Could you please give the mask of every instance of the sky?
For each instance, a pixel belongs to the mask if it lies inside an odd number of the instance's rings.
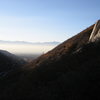
[[[0,0],[0,40],[19,41],[38,42],[46,42],[57,41],[61,42],[64,41],[74,35],[78,33],[89,26],[95,23],[100,17],[100,0]]]

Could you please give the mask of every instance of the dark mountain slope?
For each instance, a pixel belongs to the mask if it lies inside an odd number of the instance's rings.
[[[1,83],[2,83],[1,93],[0,98],[2,99],[9,100],[7,99],[14,100],[20,100],[24,99],[31,100],[89,100],[93,99],[98,100],[100,99],[99,93],[100,95],[100,40],[99,36],[96,42],[96,37],[93,43],[90,39],[92,31],[94,28],[94,26],[91,26],[91,27],[85,30],[77,35],[66,41],[51,51],[44,55],[27,65],[24,70],[17,73],[15,74],[19,76],[18,77],[16,81],[14,74],[10,75],[6,78],[6,77],[2,79]],[[96,33],[99,34],[99,32]]]
[[[16,56],[15,55],[3,50],[0,50],[0,76],[3,76],[7,74],[7,73],[12,71],[25,64],[27,63],[22,59]]]

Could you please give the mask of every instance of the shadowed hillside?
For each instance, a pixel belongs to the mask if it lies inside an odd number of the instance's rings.
[[[15,55],[3,50],[0,50],[0,77],[3,76],[7,75],[8,73],[19,68],[19,67],[24,65],[25,64],[27,63],[22,59],[16,56]]]
[[[3,77],[1,80],[0,98],[3,99],[8,100],[6,99],[15,100],[23,100],[21,99],[34,100],[89,100],[93,99],[98,100],[100,99],[99,92],[100,94],[100,36],[100,27],[98,23],[100,23],[100,21],[99,21],[94,25],[90,26],[90,27],[64,42],[58,46],[56,48],[41,56],[35,60],[23,67],[23,69],[15,73],[14,72],[7,76],[8,77]],[[16,78],[15,76],[17,76],[17,80]],[[96,33],[95,34],[95,35],[92,34]]]

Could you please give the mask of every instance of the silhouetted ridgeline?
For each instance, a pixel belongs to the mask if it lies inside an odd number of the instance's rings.
[[[25,64],[27,63],[22,59],[18,57],[15,55],[3,50],[0,50],[0,77],[5,76],[10,72],[11,72],[19,68]]]
[[[14,72],[9,75],[6,77],[1,78],[0,84],[0,95],[1,100],[5,99],[6,100],[10,99],[11,100],[23,100],[21,99],[34,100],[89,100],[93,99],[95,100],[99,100],[100,98],[99,93],[100,95],[100,37],[99,39],[100,27],[97,26],[99,25],[99,20],[96,24],[83,31],[77,35],[69,39],[63,43],[56,47],[56,48],[41,56],[35,60],[23,67],[23,70],[19,70],[18,72],[14,73]],[[93,37],[97,35],[97,39]],[[95,35],[92,34],[96,33],[95,34]]]

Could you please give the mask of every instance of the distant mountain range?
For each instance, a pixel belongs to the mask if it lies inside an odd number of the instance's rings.
[[[3,44],[24,44],[28,45],[26,44],[31,45],[57,45],[61,43],[56,41],[50,42],[32,42],[20,41],[8,41],[0,40],[0,43]]]

